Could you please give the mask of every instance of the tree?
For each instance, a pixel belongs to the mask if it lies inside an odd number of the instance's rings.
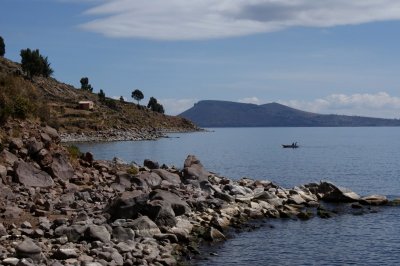
[[[89,81],[88,77],[82,77],[80,80],[81,85],[81,89],[84,90],[91,92],[93,92],[93,88],[92,87],[90,83],[89,85]]]
[[[123,103],[124,102],[125,102],[123,95],[122,97],[121,95],[119,100],[121,100],[119,101]]]
[[[99,100],[102,102],[104,102],[106,98],[106,97],[104,92],[101,88],[98,94]]]
[[[20,53],[22,70],[27,73],[28,76],[32,79],[34,76],[41,75],[45,77],[49,77],[53,74],[54,70],[50,67],[50,63],[48,62],[48,58],[41,55],[38,49],[34,50],[30,50],[29,48],[27,49],[23,49]]]
[[[136,101],[137,100],[139,106],[140,99],[141,101],[144,97],[143,93],[139,90],[137,89],[133,91],[132,94],[132,99],[133,97]]]
[[[3,39],[0,35],[0,56],[4,56],[5,54],[5,44]]]
[[[147,107],[151,109],[152,111],[164,114],[165,111],[163,106],[159,103],[158,102],[156,98],[152,97],[150,97],[150,99],[148,103]]]

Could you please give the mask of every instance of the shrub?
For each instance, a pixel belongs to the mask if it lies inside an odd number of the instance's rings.
[[[76,160],[82,156],[82,152],[80,151],[79,147],[78,147],[74,145],[69,145],[66,147],[71,159],[72,159]]]
[[[4,56],[5,54],[5,45],[4,40],[0,35],[0,56]]]
[[[22,49],[20,53],[22,70],[27,73],[28,76],[32,79],[34,76],[41,75],[45,77],[49,77],[53,74],[54,70],[50,67],[50,63],[48,62],[48,58],[41,55],[38,49],[34,50],[30,50],[28,47],[26,50]]]
[[[93,92],[93,88],[92,87],[90,83],[89,85],[89,81],[88,77],[82,77],[80,81],[81,85],[81,89],[84,90],[91,92]]]
[[[137,175],[139,173],[139,169],[136,167],[132,165],[131,167],[127,169],[127,173],[133,175]]]

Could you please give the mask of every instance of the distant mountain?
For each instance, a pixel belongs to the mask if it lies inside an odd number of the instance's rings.
[[[277,103],[272,103],[260,105],[223,101],[205,100],[197,103],[191,108],[179,115],[190,120],[201,127],[347,127],[370,126],[400,126],[400,119],[387,119],[355,116],[335,115],[332,114],[328,115],[318,114],[299,110]]]

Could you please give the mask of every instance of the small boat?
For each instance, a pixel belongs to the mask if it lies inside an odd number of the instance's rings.
[[[282,147],[285,148],[294,148],[292,149],[296,148],[300,148],[299,147],[296,142],[296,145],[294,142],[293,144],[287,145],[282,144]]]

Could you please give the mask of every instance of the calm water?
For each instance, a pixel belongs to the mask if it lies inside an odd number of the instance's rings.
[[[111,159],[116,156],[128,162],[134,161],[142,165],[144,159],[148,158],[170,165],[181,167],[187,154],[195,154],[208,170],[236,179],[245,176],[257,179],[267,179],[287,188],[315,181],[329,180],[339,185],[347,187],[362,195],[373,194],[381,194],[393,197],[400,197],[400,128],[219,128],[212,131],[187,134],[171,134],[169,138],[156,141],[79,144],[82,151],[93,151],[96,159]],[[196,263],[200,265],[384,265],[398,265],[400,260],[400,208],[383,208],[376,213],[361,216],[343,215],[327,220],[315,218],[305,222],[301,221],[266,220],[268,225],[252,232],[239,234],[219,246],[213,248],[219,255]],[[302,146],[298,149],[282,149],[280,144],[289,144],[296,141]]]

